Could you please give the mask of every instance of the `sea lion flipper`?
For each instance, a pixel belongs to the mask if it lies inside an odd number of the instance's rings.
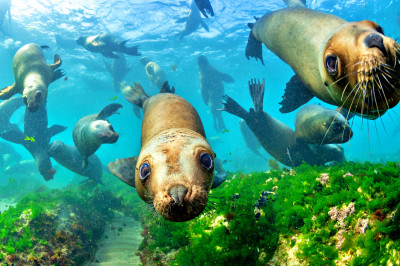
[[[262,43],[255,38],[251,30],[248,38],[248,42],[246,48],[245,54],[247,59],[250,60],[250,57],[252,57],[256,58],[257,61],[259,58],[263,65],[264,65],[262,54]],[[253,27],[254,23],[250,23],[247,25],[251,28]]]
[[[18,92],[16,88],[15,83],[13,85],[9,86],[6,87],[0,90],[0,98],[1,100],[5,100],[10,98]]]
[[[222,110],[220,111],[225,111],[232,114],[237,116],[245,120],[248,116],[249,113],[234,100],[230,97],[228,95],[224,95],[223,98],[225,101],[223,104],[224,106]]]
[[[150,97],[145,93],[145,92],[143,88],[139,83],[135,82],[133,87],[132,85],[129,90],[124,93],[124,96],[126,100],[130,102],[130,103],[138,106],[142,108],[143,103]]]
[[[124,53],[128,55],[136,56],[140,56],[142,54],[138,51],[139,47],[140,46],[135,46],[127,47],[126,44],[128,40],[125,40],[119,43],[119,52]]]
[[[232,76],[231,76],[228,74],[221,72],[218,73],[218,74],[221,80],[227,83],[231,83],[235,82],[235,81]]]
[[[59,54],[55,54],[54,57],[54,63],[48,66],[51,68],[52,72],[53,71],[59,67],[60,67],[62,63],[61,56]]]
[[[67,128],[67,127],[59,125],[54,125],[49,128],[48,129],[48,135],[50,138],[66,130]]]
[[[113,114],[115,114],[118,110],[118,109],[122,108],[122,105],[117,103],[113,103],[106,106],[98,113],[95,119],[96,120],[105,120],[105,119]]]
[[[251,96],[255,111],[258,112],[262,112],[263,110],[263,100],[265,88],[265,81],[263,78],[262,83],[260,83],[259,79],[257,83],[256,79],[253,80],[252,78],[252,80],[248,82],[249,86],[250,96]]]
[[[209,28],[207,24],[205,23],[203,19],[201,19],[200,22],[201,26],[208,32],[209,32]]]
[[[217,187],[225,181],[226,181],[224,177],[227,175],[225,174],[226,175],[215,174],[214,177],[211,189],[213,189]]]
[[[279,103],[282,107],[278,110],[283,113],[287,113],[291,112],[295,110],[309,101],[314,97],[314,94],[306,88],[301,80],[298,75],[294,75],[286,85],[285,94],[284,92],[283,100]]]
[[[54,71],[52,81],[50,82],[53,82],[63,77],[64,75],[65,77],[65,71],[64,73],[63,69],[58,69]]]
[[[135,172],[137,160],[137,156],[134,157],[118,159],[117,160],[108,164],[108,168],[111,173],[119,179],[129,185],[133,187],[135,187]]]
[[[168,81],[165,81],[160,89],[160,93],[172,93],[172,95],[175,91],[175,89],[173,86],[171,89],[168,83]]]

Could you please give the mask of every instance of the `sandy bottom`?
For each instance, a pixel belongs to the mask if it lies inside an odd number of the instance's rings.
[[[101,240],[98,243],[98,249],[95,256],[95,261],[88,264],[89,265],[116,265],[120,266],[129,265],[140,265],[140,259],[135,254],[142,239],[141,233],[142,229],[140,222],[134,220],[133,218],[124,216],[121,214],[116,214],[113,221],[106,229]]]

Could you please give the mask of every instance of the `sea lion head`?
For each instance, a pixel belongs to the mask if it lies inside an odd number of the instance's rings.
[[[321,76],[329,93],[339,107],[341,106],[350,111],[358,114],[366,118],[375,119],[381,116],[389,109],[397,105],[400,99],[399,93],[400,87],[400,65],[398,61],[400,53],[400,46],[392,39],[384,35],[382,28],[373,21],[365,21],[346,23],[327,37],[320,53],[319,66]]]
[[[37,75],[31,75],[26,78],[25,82],[25,86],[22,95],[23,101],[26,105],[28,110],[32,112],[34,112],[44,103],[47,96],[47,86],[43,83],[41,78]]]
[[[208,194],[213,182],[214,162],[215,154],[209,144],[203,136],[193,131],[185,129],[169,129],[163,131],[154,137],[146,144],[142,148],[136,164],[135,181],[135,186],[140,197],[147,202],[153,205],[156,211],[167,220],[177,222],[182,222],[190,220],[196,217],[203,211],[207,204],[208,200]]]
[[[114,130],[113,127],[108,121],[104,120],[94,120],[90,125],[90,130],[94,135],[96,140],[97,140],[102,143],[110,143],[110,144],[114,143],[118,140],[119,136]]]
[[[198,64],[199,68],[203,68],[208,66],[209,64],[209,62],[206,56],[202,55],[199,55],[197,59]]]
[[[140,63],[141,63],[145,66],[150,62],[151,62],[150,58],[145,56],[141,58],[140,57],[140,61],[139,59]]]
[[[86,45],[85,44],[86,39],[87,37],[86,36],[83,36],[79,37],[76,41],[76,43],[82,46]]]

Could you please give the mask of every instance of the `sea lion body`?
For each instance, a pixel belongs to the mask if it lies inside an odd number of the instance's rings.
[[[111,124],[105,119],[109,116],[115,113],[123,105],[117,104],[110,104],[103,108],[102,111],[97,114],[88,115],[80,119],[75,125],[73,129],[73,141],[79,152],[82,155],[83,159],[82,167],[85,168],[88,163],[88,158],[98,150],[102,144],[107,143],[114,143],[118,140],[119,136],[114,130]]]
[[[82,169],[83,158],[75,146],[65,144],[61,141],[57,140],[51,143],[49,147],[49,155],[54,159],[60,164],[69,170],[77,174],[88,177],[92,180],[97,183],[101,183],[102,169],[102,165],[100,160],[95,154],[91,155],[88,159],[88,166]]]
[[[199,25],[203,25],[202,26],[208,33],[209,29],[207,25],[203,20],[200,15],[200,11],[195,1],[196,0],[192,0],[190,7],[190,12],[188,16],[177,21],[178,23],[185,22],[185,26],[183,30],[176,36],[178,36],[180,40],[184,37],[192,33],[198,29]]]
[[[99,53],[106,57],[111,58],[119,58],[117,53],[123,53],[128,55],[137,56],[142,55],[138,51],[138,46],[133,46],[129,47],[125,46],[127,40],[122,41],[114,35],[105,33],[106,34],[102,34],[91,36],[82,36],[77,39],[76,43],[80,45],[90,52]]]
[[[141,137],[141,150],[138,157],[123,159],[110,163],[108,167],[111,172],[123,181],[135,187],[139,196],[146,202],[154,205],[155,210],[168,220],[181,222],[190,220],[199,215],[204,209],[207,203],[207,195],[212,185],[216,186],[214,178],[214,162],[215,154],[206,139],[204,129],[198,113],[191,104],[182,98],[171,93],[161,93],[149,98],[140,85],[136,83],[132,95],[140,95],[131,98],[131,102],[143,107],[143,119]],[[173,92],[168,88],[165,92]]]
[[[62,77],[64,75],[61,70],[54,71],[61,65],[61,57],[57,53],[54,57],[54,64],[50,65],[47,65],[41,48],[36,44],[31,43],[20,48],[15,55],[13,61],[13,71],[15,79],[15,83],[11,86],[6,87],[0,91],[0,99],[8,99],[17,93],[21,93],[24,101],[30,111],[34,112],[46,101],[49,84],[55,80]]]
[[[259,149],[261,146],[254,134],[247,125],[245,121],[242,118],[239,122],[239,127],[243,138],[245,142],[247,147],[255,154],[263,158],[263,159],[267,159],[260,153]]]
[[[315,104],[309,104],[300,108],[297,112],[295,118],[295,134],[296,140],[304,141],[305,143],[318,145],[325,144],[333,144],[344,143],[350,140],[353,134],[349,124],[348,124],[346,119],[340,112]]]
[[[336,16],[306,8],[300,1],[287,1],[290,7],[268,13],[249,26],[252,28],[246,50],[246,58],[253,57],[262,59],[262,43],[280,58],[292,67],[296,74],[297,84],[289,82],[283,98],[281,112],[290,112],[307,102],[314,96],[327,103],[338,106],[369,119],[375,119],[385,113],[387,109],[394,107],[399,101],[398,91],[400,86],[399,78],[400,74],[400,67],[397,61],[400,47],[394,40],[384,35],[381,27],[372,21],[348,22]],[[379,93],[377,87],[382,87]]]
[[[18,142],[19,138],[21,138],[25,136],[23,134],[20,130],[16,124],[13,124],[9,122],[11,117],[17,109],[18,109],[24,105],[22,98],[23,97],[13,97],[0,103],[0,137],[8,141],[14,142]],[[18,133],[20,133],[20,136],[18,136]]]
[[[205,104],[208,105],[212,114],[214,122],[214,127],[217,131],[221,131],[225,128],[225,124],[223,119],[222,114],[219,110],[222,106],[222,97],[224,94],[224,87],[223,82],[232,83],[235,81],[230,75],[221,72],[211,66],[208,60],[203,54],[198,57],[198,62],[200,78],[200,84],[202,97]]]
[[[114,58],[112,63],[110,66],[109,64],[105,62],[106,68],[108,70],[112,77],[114,89],[116,92],[120,91],[120,84],[125,76],[130,70],[132,66],[133,65],[127,66],[125,56],[121,53],[119,53],[118,56],[120,58]]]
[[[166,80],[165,72],[162,69],[158,64],[152,61],[147,57],[144,57],[140,59],[140,61],[145,67],[146,74],[150,80],[156,87],[157,89],[161,89],[162,86]]]

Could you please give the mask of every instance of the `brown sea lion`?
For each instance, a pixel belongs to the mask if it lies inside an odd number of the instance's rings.
[[[251,30],[246,50],[246,58],[253,57],[262,59],[262,43],[280,58],[291,66],[296,74],[288,84],[283,98],[281,112],[291,112],[310,100],[314,96],[327,103],[341,107],[368,119],[375,119],[381,116],[389,109],[397,105],[400,99],[400,65],[398,61],[400,56],[400,46],[392,39],[384,35],[382,28],[373,21],[348,22],[336,16],[318,11],[307,9],[304,4],[298,1],[286,1],[289,7],[269,13],[259,19],[253,24],[249,24]]]
[[[125,44],[129,41],[127,40],[122,41],[114,35],[105,33],[106,34],[102,34],[91,36],[82,36],[77,39],[76,42],[87,50],[96,53],[100,53],[104,56],[110,58],[120,58],[117,54],[118,52],[134,56],[139,56],[142,54],[138,50],[138,46],[127,47]]]
[[[156,86],[158,90],[161,89],[162,86],[166,80],[165,73],[162,69],[157,63],[153,62],[147,57],[141,57],[140,61],[145,67],[146,74],[152,83]]]
[[[225,128],[225,124],[222,115],[220,111],[217,110],[221,108],[222,97],[224,94],[224,87],[223,82],[232,83],[234,82],[234,79],[228,74],[223,73],[211,66],[208,60],[203,54],[198,57],[198,64],[200,76],[200,84],[202,97],[205,104],[209,106],[211,112],[213,117],[215,130],[221,131]]]
[[[32,112],[36,111],[46,100],[47,97],[48,87],[50,83],[64,76],[63,70],[56,70],[61,64],[61,58],[57,53],[54,57],[54,64],[50,65],[47,65],[41,47],[36,44],[32,43],[20,48],[15,55],[13,61],[13,71],[15,79],[15,83],[11,86],[4,88],[0,91],[0,99],[8,99],[15,94],[20,93],[22,94],[24,103],[27,105],[27,109]]]
[[[173,94],[174,88],[170,89],[166,81],[159,94],[150,97],[146,94],[140,84],[136,83],[132,90],[130,102],[144,109],[141,137],[141,150],[138,157],[119,159],[108,164],[109,170],[122,181],[136,188],[138,195],[146,202],[153,205],[156,211],[163,216],[166,220],[180,222],[191,220],[199,215],[207,205],[209,189],[218,185],[224,180],[214,177],[214,164],[215,154],[206,139],[204,129],[198,113],[191,104],[182,98]]]
[[[116,103],[114,104],[110,104],[105,107],[97,114],[88,115],[80,119],[75,125],[73,129],[73,141],[79,152],[83,156],[82,168],[86,167],[88,163],[88,158],[98,150],[102,144],[107,143],[113,144],[118,140],[119,136],[114,130],[112,126],[106,119],[108,117],[117,112],[118,109],[122,108],[122,105]]]
[[[335,144],[348,142],[353,135],[350,125],[347,123],[347,119],[339,112],[322,106],[317,104],[306,104],[297,111],[295,118],[295,135],[297,141],[303,141],[308,144],[313,144],[317,145],[326,144]]]
[[[294,167],[299,165],[304,161],[312,165],[319,164],[324,164],[330,161],[324,161],[320,158],[332,159],[332,156],[323,156],[322,152],[331,152],[331,150],[324,147],[318,149],[321,153],[316,153],[313,149],[313,145],[309,145],[304,142],[296,141],[295,135],[295,131],[282,122],[274,118],[262,110],[265,85],[264,79],[261,85],[260,81],[257,83],[253,81],[249,82],[250,95],[253,101],[254,107],[248,112],[235,101],[227,95],[224,96],[225,101],[223,110],[244,119],[246,123],[252,131],[264,149],[279,162],[288,166]]]

